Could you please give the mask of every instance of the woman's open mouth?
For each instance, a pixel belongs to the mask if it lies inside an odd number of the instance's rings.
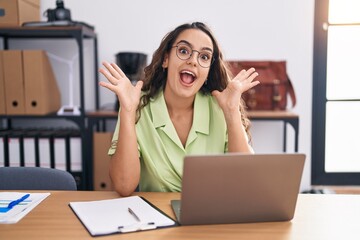
[[[193,84],[197,77],[196,76],[193,72],[186,70],[180,72],[180,78],[182,83],[187,86],[191,86]]]

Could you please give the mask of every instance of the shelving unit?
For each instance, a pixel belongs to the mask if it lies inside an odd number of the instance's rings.
[[[118,118],[118,112],[112,111],[98,111],[94,112],[87,112],[86,114],[88,122],[88,125],[87,138],[92,147],[92,149],[94,149],[99,146],[94,146],[94,136],[95,132],[111,132],[111,136],[113,134],[114,130],[115,129],[109,129],[109,122],[112,121],[116,123],[116,121]],[[93,163],[93,164],[89,166],[88,170],[89,180],[89,188],[94,190],[95,186],[94,185],[96,181],[94,175],[96,171],[94,170],[96,163],[95,165],[96,160],[92,150],[88,153],[90,154],[89,159],[91,159]],[[105,176],[108,174],[104,173],[103,172],[102,176]],[[103,161],[107,161],[106,160],[105,156]],[[107,154],[107,151],[105,151],[104,154]],[[110,144],[109,142],[109,146],[110,148]],[[105,190],[109,190],[107,189],[105,188]]]
[[[98,66],[97,35],[92,29],[82,25],[77,26],[55,27],[0,27],[0,36],[3,40],[4,51],[5,50],[9,49],[9,41],[12,39],[35,39],[46,39],[50,41],[52,39],[73,39],[77,42],[79,61],[80,107],[80,115],[75,116],[69,115],[63,115],[51,114],[42,116],[24,115],[0,115],[0,130],[6,130],[10,132],[13,130],[12,121],[18,119],[26,119],[30,120],[43,119],[61,119],[75,123],[79,130],[81,139],[82,165],[81,179],[79,185],[79,189],[89,189],[89,178],[88,173],[92,163],[91,158],[91,154],[89,154],[89,143],[87,137],[87,133],[85,109],[85,102],[84,85],[85,81],[84,66],[84,39],[92,39],[94,42],[94,72],[95,80],[94,84],[95,90],[95,108],[99,109],[98,73],[97,70]],[[5,163],[9,163],[9,157],[7,153],[7,148],[4,152]]]

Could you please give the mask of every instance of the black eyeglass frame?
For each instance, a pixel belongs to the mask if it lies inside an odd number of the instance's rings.
[[[192,49],[191,47],[185,44],[178,44],[173,46],[171,47],[174,48],[178,48],[176,49],[178,50],[179,45],[180,46],[186,46],[190,48],[191,49],[191,53],[188,58],[185,59],[180,57],[178,54],[178,51],[177,51],[176,52],[176,56],[181,60],[187,60],[191,58],[193,54],[193,52],[197,52],[198,54],[197,61],[200,66],[204,68],[210,68],[211,66],[214,62],[215,61],[214,54],[212,54],[211,60],[209,66],[207,67],[202,66],[199,60],[200,54],[201,52],[197,50]]]

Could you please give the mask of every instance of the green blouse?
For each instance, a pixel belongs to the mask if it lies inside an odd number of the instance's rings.
[[[181,191],[181,185],[183,166],[183,159],[185,155],[219,153],[223,153],[227,151],[227,128],[223,113],[216,101],[212,96],[198,93],[195,98],[193,124],[188,136],[185,149],[180,140],[169,116],[162,90],[155,99],[151,99],[150,103],[142,109],[141,116],[136,126],[136,130],[139,154],[141,163],[141,175],[139,187],[140,191],[173,192],[177,192]],[[108,153],[111,155],[116,151],[116,142],[118,138],[119,126],[119,119],[112,139],[113,143]]]

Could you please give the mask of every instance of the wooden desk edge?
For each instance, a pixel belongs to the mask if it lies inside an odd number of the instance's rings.
[[[247,112],[247,116],[251,119],[298,119],[299,117],[299,115],[291,111],[286,110],[284,111],[249,111]]]

